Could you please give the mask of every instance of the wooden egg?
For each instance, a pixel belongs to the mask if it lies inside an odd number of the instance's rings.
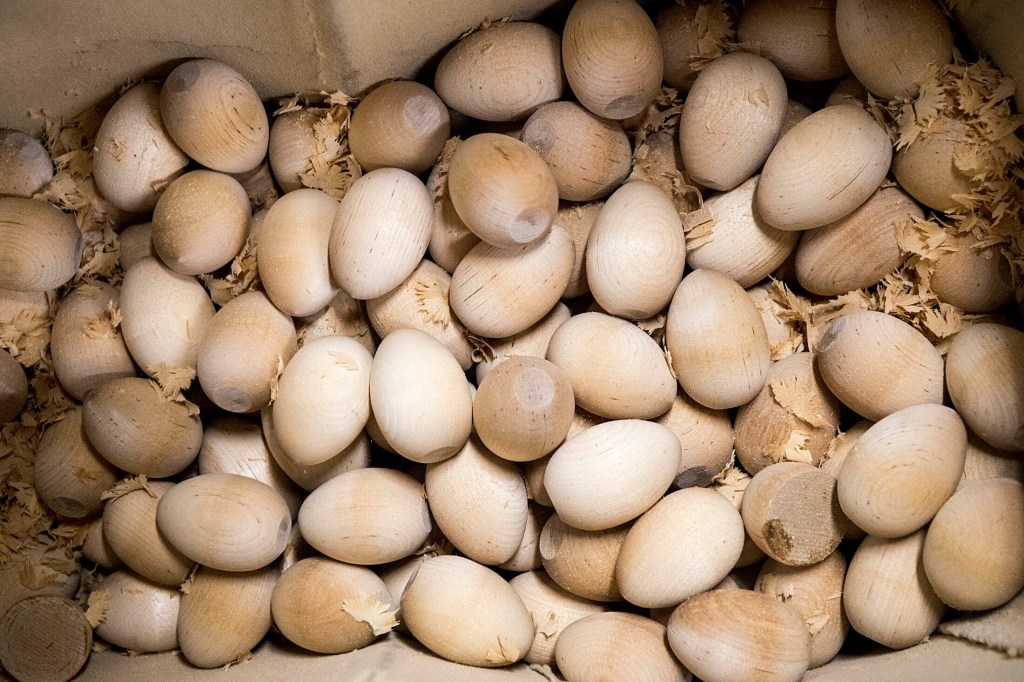
[[[406,587],[401,599],[404,621],[410,632],[419,642],[436,654],[457,663],[482,667],[499,667],[509,665],[523,658],[531,648],[535,633],[531,614],[511,586],[495,572],[466,558],[453,556],[439,556],[423,561]]]
[[[770,366],[770,352],[765,325],[752,301],[738,284],[726,275],[709,270],[698,269],[688,274],[677,287],[668,311],[665,336],[673,369],[683,390],[700,404],[713,409],[726,409],[745,404],[754,398],[765,384]]]
[[[526,484],[529,499],[537,504],[549,509],[553,509],[553,504],[547,492],[543,482],[547,467],[550,461],[550,455],[538,459],[523,463],[521,466]]]
[[[686,257],[685,239],[679,215],[668,195],[654,185],[643,181],[632,181],[617,190],[608,199],[596,217],[586,245],[586,275],[590,291],[599,305],[610,314],[633,319],[645,319],[655,315],[666,307],[682,276]]]
[[[547,359],[568,374],[578,406],[608,419],[650,419],[662,415],[671,407],[677,389],[663,351],[645,332],[627,321],[601,313],[582,313],[571,318],[560,326],[552,336],[547,349]]]
[[[673,492],[658,502],[634,523],[621,547],[617,560],[616,573],[622,596],[631,603],[648,608],[658,608],[676,605],[717,585],[734,567],[742,551],[744,539],[743,522],[734,506],[720,494],[704,488],[690,488]]]
[[[182,654],[189,663],[200,668],[217,668],[242,659],[266,636],[272,624],[272,595],[280,574],[278,568],[272,565],[258,570],[243,572],[227,572],[204,566],[199,569],[188,584],[181,599],[177,631]]]
[[[302,535],[315,549],[332,558],[352,564],[373,565],[396,561],[411,555],[422,546],[433,526],[421,484],[409,475],[395,470],[379,468],[365,468],[346,472],[327,481],[312,492],[301,507],[298,520]]]
[[[771,365],[765,385],[752,401],[739,408],[735,421],[737,458],[747,472],[755,474],[773,463],[784,461],[798,461],[817,466],[839,430],[840,403],[828,390],[817,371],[812,353],[802,352],[786,357]]]
[[[451,309],[471,333],[487,338],[505,338],[522,332],[541,320],[556,304],[567,286],[574,264],[575,247],[570,236],[563,228],[556,226],[534,243],[505,248],[482,242],[476,246],[461,260],[452,277],[449,296]]]
[[[467,338],[465,326],[453,315],[449,302],[451,278],[441,267],[428,260],[422,260],[401,284],[381,297],[366,301],[367,316],[374,330],[381,339],[385,338],[392,332],[401,328],[415,328],[427,333],[445,346],[457,360],[464,371],[469,369],[473,363],[473,348]]]
[[[543,564],[539,546],[541,533],[544,525],[553,512],[550,508],[537,504],[528,504],[526,526],[523,537],[516,551],[510,559],[496,566],[509,571],[518,572],[534,571],[542,568]],[[529,486],[527,482],[527,493],[529,496]]]
[[[267,154],[269,135],[269,124],[264,106],[256,91],[243,76],[226,64],[207,59],[196,59],[180,64],[168,76],[160,92],[160,112],[167,131],[179,148],[203,166],[226,173],[242,173],[258,165]]]
[[[164,128],[160,115],[160,87],[153,83],[141,83],[124,92],[104,117],[96,136],[93,152],[93,177],[97,188],[105,199],[117,207],[129,212],[144,213],[152,211],[163,189],[184,171],[190,159],[173,141]]]
[[[825,81],[838,78],[850,72],[840,47],[836,29],[835,0],[759,0],[744,8],[737,27],[737,37],[740,42],[760,44],[762,56],[771,60],[786,78],[801,81]]]
[[[817,346],[817,366],[821,376],[831,392],[847,406],[873,422],[908,406],[927,403],[941,404],[943,397],[943,363],[941,357],[925,336],[905,322],[881,312],[865,311],[844,316],[832,322]]]
[[[842,53],[854,76],[873,94],[883,99],[914,98],[922,82],[927,79],[934,69],[948,64],[953,58],[953,35],[940,5],[932,0],[900,0],[896,3],[885,0],[838,0],[836,7],[836,30]]]
[[[851,450],[856,443],[873,424],[870,420],[862,419],[845,431],[839,433],[830,445],[826,453],[818,464],[819,468],[837,478]]]
[[[899,187],[886,187],[878,190],[863,204],[848,215],[823,227],[803,232],[796,253],[796,274],[801,286],[813,293],[826,296],[836,296],[875,284],[897,269],[905,258],[897,239],[897,231],[913,219],[924,219],[924,211]]]
[[[54,174],[53,164],[45,147],[35,138],[18,130],[0,129],[0,195],[5,195],[28,198],[40,191],[50,182]]]
[[[247,236],[251,214],[250,202],[244,190],[237,180],[225,174],[199,169],[186,174],[173,181],[161,195],[154,210],[151,237],[154,249],[164,263],[177,272],[188,275],[209,273],[229,263],[241,249]]]
[[[318,154],[318,140],[313,126],[323,119],[323,111],[314,109],[302,109],[285,113],[276,117],[270,129],[268,151],[268,160],[275,179],[283,191],[288,193],[304,187],[302,179],[311,168],[310,159]]]
[[[892,155],[891,145],[885,130],[863,108],[841,104],[819,110],[796,125],[773,148],[764,165],[755,198],[759,213],[766,222],[781,230],[804,230],[828,224],[847,216],[868,199],[880,186],[888,171]]]
[[[276,438],[290,460],[299,465],[316,465],[325,462],[350,445],[361,433],[369,417],[370,406],[369,391],[372,356],[357,340],[343,336],[326,336],[307,343],[290,360],[280,378],[277,397],[272,406]]]
[[[833,552],[829,557],[818,563],[809,566],[791,567],[769,559],[760,570],[754,589],[790,606],[805,623],[811,636],[811,649],[810,668],[820,667],[835,657],[844,643],[850,627],[842,606],[842,592],[847,569],[847,562],[841,552]]]
[[[786,84],[778,68],[767,59],[745,52],[736,52],[719,57],[708,64],[699,74],[691,87],[683,106],[679,126],[681,159],[687,174],[699,184],[717,190],[733,189],[752,176],[765,161],[779,137],[788,100]]]
[[[925,539],[922,560],[929,583],[939,598],[951,607],[964,611],[983,611],[1003,605],[1024,588],[1024,533],[1021,526],[1024,519],[1024,491],[1020,482],[1004,478],[996,478],[976,483],[952,496],[939,511],[928,528]]]
[[[733,454],[734,438],[732,424],[728,412],[704,407],[681,391],[676,396],[669,410],[654,421],[672,431],[680,441],[681,451],[680,467],[672,485],[677,488],[702,487],[709,485],[715,477],[727,467]]]
[[[476,366],[475,376],[478,385],[496,367],[509,358],[517,355],[545,358],[550,340],[558,327],[570,318],[570,312],[567,306],[562,303],[556,303],[554,307],[538,322],[522,332],[503,339],[489,339],[485,348],[479,352],[480,358]]]
[[[688,670],[706,682],[722,682],[740,679],[800,680],[810,665],[811,641],[806,624],[790,607],[764,594],[747,590],[716,590],[701,594],[689,600],[674,611],[667,626],[668,642],[673,652]]]
[[[141,578],[129,570],[119,570],[102,580],[93,590],[89,598],[90,607],[105,608],[105,617],[95,629],[95,635],[115,646],[137,653],[150,653],[168,651],[178,648],[177,625],[182,594],[177,586],[161,585]]]
[[[552,363],[540,358],[522,356],[511,358],[499,366],[481,382],[473,403],[474,426],[483,444],[496,455],[510,461],[523,462],[538,459],[552,452],[566,437],[575,412],[572,387],[565,372]]]
[[[6,673],[19,682],[65,682],[73,678],[85,665],[91,653],[93,642],[93,630],[81,607],[68,599],[56,596],[44,595],[29,597],[18,602],[0,616],[0,663]]]
[[[258,257],[259,277],[271,301],[283,312],[298,317],[312,315],[326,306],[340,290],[332,280],[328,258],[328,246],[334,218],[338,208],[338,201],[322,191],[311,189],[300,189],[287,194],[272,205],[260,231]]]
[[[312,491],[327,481],[345,472],[368,467],[370,462],[370,442],[365,433],[361,434],[347,447],[326,461],[315,465],[300,465],[291,460],[278,441],[272,415],[272,407],[266,407],[261,412],[262,429],[266,445],[272,455],[274,460],[291,480],[307,491]]]
[[[692,269],[706,269],[722,273],[737,281],[741,287],[748,288],[764,279],[781,265],[795,249],[800,238],[798,233],[776,229],[763,221],[757,211],[754,199],[759,176],[754,176],[730,191],[712,196],[703,204],[712,214],[711,238],[688,247],[686,257]]]
[[[525,122],[521,140],[535,150],[550,167],[558,188],[559,197],[563,200],[585,202],[605,197],[621,184],[631,172],[632,152],[630,142],[620,123],[597,117],[576,103],[562,101],[543,105]]]
[[[966,429],[956,411],[941,405],[924,404],[906,408],[884,418],[868,429],[851,450],[838,475],[838,495],[843,511],[859,527],[876,537],[895,538],[910,534],[927,524],[953,493],[963,471],[967,441]]]
[[[563,30],[562,61],[568,82],[580,103],[598,116],[613,119],[626,119],[644,110],[660,90],[664,66],[658,33],[645,11],[633,0],[582,0],[573,5]]]
[[[965,459],[964,472],[956,488],[956,492],[975,483],[995,478],[1007,478],[1024,483],[1024,459],[1013,453],[994,448],[982,440],[975,434],[969,432]]]
[[[14,197],[0,197],[0,288],[28,292],[51,290],[63,285],[73,277],[78,269],[83,249],[83,239],[73,217],[45,201]]]
[[[892,162],[892,173],[903,188],[919,202],[938,211],[947,212],[962,208],[962,204],[955,195],[969,195],[977,189],[980,182],[973,179],[970,173],[960,169],[957,164],[958,157],[966,151],[973,153],[981,151],[973,148],[981,145],[971,141],[967,127],[962,120],[940,112],[935,120],[912,141],[895,152]]]
[[[586,271],[586,246],[595,221],[603,205],[602,201],[586,204],[564,204],[560,207],[553,224],[566,230],[573,242],[575,249],[575,258],[572,272],[567,286],[562,294],[562,299],[576,298],[590,292]]]
[[[250,571],[266,566],[283,553],[291,528],[291,518],[287,505],[278,493],[268,485],[244,476],[217,473],[197,476],[183,481],[164,494],[158,505],[157,522],[159,529],[171,544],[183,554],[205,566],[226,571]]]
[[[946,606],[936,595],[927,579],[922,559],[925,534],[924,529],[896,540],[869,536],[859,546],[850,562],[844,586],[843,597],[844,609],[853,629],[872,640],[892,649],[904,649],[921,643],[935,630],[946,610]]]
[[[980,242],[969,233],[948,236],[942,247],[956,249],[951,252],[943,250],[936,256],[930,280],[930,287],[940,301],[953,305],[965,312],[980,314],[995,312],[1012,301],[1014,296],[1013,278],[1009,259],[1002,253],[999,247],[975,248]]]
[[[23,368],[6,350],[0,349],[0,424],[5,424],[12,421],[20,415],[27,399],[28,389],[28,381]]]
[[[660,40],[664,66],[664,82],[671,87],[682,92],[688,91],[699,73],[700,66],[711,51],[717,56],[720,49],[717,42],[733,32],[731,19],[724,11],[716,17],[722,19],[723,25],[715,24],[715,30],[722,30],[722,35],[716,35],[708,18],[711,7],[703,5],[673,3],[659,10],[654,21]],[[708,42],[712,42],[711,50],[708,49]],[[696,20],[699,13],[702,21]]]
[[[124,563],[110,545],[103,533],[102,515],[94,518],[88,523],[88,529],[81,549],[83,557],[87,559],[101,569],[114,570],[122,567]]]
[[[281,196],[276,186],[269,162],[265,159],[253,169],[242,173],[229,174],[240,183],[243,188],[253,207],[268,206]]]
[[[441,165],[435,165],[427,179],[426,186],[433,199],[433,209],[430,240],[428,246],[428,253],[432,261],[441,267],[449,274],[454,272],[458,264],[467,253],[482,240],[469,229],[457,213],[447,190],[447,179],[444,180],[444,190],[440,190],[440,180]]]
[[[667,645],[664,626],[651,619],[631,613],[611,612],[590,615],[570,623],[559,634],[554,653],[559,670],[569,682],[585,682],[591,680],[610,680],[637,682],[648,680],[667,680],[679,681],[688,679],[688,675]]]
[[[467,227],[484,241],[497,247],[512,248],[537,241],[547,234],[558,210],[558,188],[553,174],[541,156],[526,144],[508,136],[495,133],[482,133],[471,137],[460,143],[451,158],[448,169],[448,189],[454,208]]]
[[[791,566],[806,566],[822,561],[834,552],[843,538],[847,523],[836,492],[837,479],[810,464],[799,462],[781,462],[766,467],[754,475],[744,493],[741,509],[743,524],[751,540],[772,559]]]
[[[371,354],[375,352],[376,345],[363,304],[343,291],[339,291],[335,297],[323,309],[312,315],[296,320],[299,346],[316,338],[331,335],[349,336],[359,341]]]
[[[387,442],[402,456],[420,463],[436,462],[453,455],[467,442],[472,424],[472,403],[467,382],[457,361],[443,345],[424,332],[413,329],[398,329],[382,341],[375,356],[370,382],[370,393],[372,410]]]
[[[431,198],[422,182],[410,173],[399,169],[382,168],[358,178],[339,204],[329,242],[330,267],[335,280],[351,297],[362,300],[376,298],[394,289],[410,274],[423,257],[429,242],[432,210]]]
[[[628,525],[597,531],[585,531],[569,526],[555,514],[550,517],[543,527],[539,544],[543,565],[546,572],[560,587],[575,595],[592,601],[609,602],[621,600],[622,596],[616,576],[616,561],[629,529]]]
[[[111,380],[94,389],[86,396],[82,410],[83,426],[89,441],[104,458],[122,470],[155,478],[164,478],[181,472],[195,460],[203,440],[203,430],[198,414],[192,414],[186,403],[174,401],[164,396],[156,383],[146,378],[125,377]]]
[[[34,462],[33,476],[36,493],[40,499],[48,508],[61,517],[81,519],[91,516],[102,508],[101,494],[117,482],[118,471],[100,455],[87,440],[82,424],[82,409],[76,406],[68,411],[63,418],[46,428],[39,441]]]
[[[449,107],[472,118],[484,121],[513,121],[525,119],[542,104],[561,99],[564,85],[560,36],[548,27],[528,22],[498,22],[471,33],[460,40],[447,52],[438,64],[433,87]]]
[[[663,426],[642,420],[628,419],[599,424],[568,440],[552,455],[544,477],[544,486],[563,522],[582,530],[606,530],[636,518],[656,503],[667,490],[678,472],[681,447],[675,435]],[[622,495],[622,490],[630,490],[630,495]]]
[[[272,608],[274,623],[286,638],[305,649],[325,654],[343,653],[365,647],[397,625],[395,618],[397,604],[381,579],[370,570],[319,557],[299,561],[283,572],[273,591]]]
[[[366,95],[352,113],[348,134],[351,151],[362,170],[366,172],[385,167],[401,168],[415,175],[421,175],[436,161],[450,133],[449,114],[442,99],[425,85],[410,81],[393,81],[379,86]]]
[[[532,616],[536,632],[532,646],[524,658],[527,663],[541,665],[553,665],[555,661],[555,648],[560,633],[570,624],[588,616],[605,612],[605,606],[581,598],[570,593],[560,587],[543,571],[530,571],[514,577],[508,582],[522,600]]]
[[[987,323],[973,325],[960,332],[950,345],[946,360],[947,385],[952,402],[966,424],[986,442],[997,448],[1014,452],[1024,451],[1024,333],[1009,326]]]
[[[304,496],[275,460],[263,437],[261,426],[244,418],[232,416],[219,416],[208,423],[204,430],[202,445],[197,460],[199,474],[222,473],[236,474],[255,479],[275,489],[285,501],[294,520]]]
[[[866,105],[867,91],[857,78],[852,75],[849,75],[839,80],[829,95],[824,106],[833,106],[841,104],[850,104],[862,107]]]
[[[296,337],[293,320],[277,309],[263,292],[251,291],[231,300],[218,311],[208,323],[198,350],[197,375],[205,394],[222,409],[238,413],[258,411],[270,403],[273,384],[280,368],[286,365],[296,350]]]
[[[505,563],[517,552],[524,537],[528,516],[526,487],[521,473],[515,464],[498,458],[472,436],[464,447],[454,456],[427,466],[424,489],[432,515],[441,531],[461,553],[479,563],[493,565]]]
[[[194,562],[176,549],[157,527],[157,510],[160,499],[176,484],[166,481],[151,481],[146,484],[110,499],[103,508],[103,536],[117,557],[136,573],[146,579],[162,585],[177,586],[184,582],[193,568]]]
[[[786,111],[784,116],[782,128],[780,134],[780,139],[787,133],[798,123],[813,113],[811,109],[791,98],[787,103]]]

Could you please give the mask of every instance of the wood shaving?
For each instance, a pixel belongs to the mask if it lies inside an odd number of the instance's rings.
[[[355,371],[358,369],[358,365],[354,358],[350,354],[339,351],[329,351],[329,355],[334,359],[334,364],[349,371]]]
[[[710,207],[702,205],[699,209],[682,214],[681,217],[686,240],[687,249],[692,251],[714,241],[714,229],[717,223],[715,216]]]
[[[145,490],[150,497],[156,499],[158,496],[148,484],[148,478],[144,473],[137,476],[131,476],[121,480],[111,488],[103,492],[100,499],[104,501],[117,499],[137,490]]]
[[[222,306],[244,293],[258,289],[260,284],[257,255],[257,241],[250,234],[239,252],[232,260],[228,274],[223,278],[214,278],[207,276],[202,278],[215,304]]]
[[[448,170],[451,159],[462,140],[457,136],[453,136],[446,141],[443,147],[436,165],[436,173],[434,193],[434,201],[436,202],[448,195]]]
[[[711,487],[733,503],[738,510],[741,505],[743,494],[750,482],[752,477],[734,464],[735,455],[733,455],[733,461],[721,472],[714,478]]]
[[[96,318],[86,324],[84,334],[91,339],[98,339],[118,336],[117,330],[120,325],[123,318],[121,313],[116,303],[112,299],[108,304],[107,308]]]
[[[355,619],[369,625],[374,635],[378,636],[386,634],[398,626],[398,622],[395,617],[397,610],[396,606],[382,602],[377,595],[367,597],[361,597],[354,599],[346,599],[342,601],[341,608]]]
[[[732,18],[727,10],[725,3],[720,0],[713,1],[699,6],[696,12],[694,22],[699,57],[691,63],[692,70],[700,70],[713,60],[729,51],[735,44],[735,34]]]
[[[821,611],[808,615],[803,619],[807,625],[810,636],[814,637],[827,626],[831,619],[828,613],[823,610]]]
[[[517,647],[504,636],[498,634],[497,639],[497,648],[489,648],[485,655],[485,660],[491,663],[502,665],[514,663],[522,657],[521,653]]]
[[[653,317],[641,320],[635,322],[636,325],[656,342],[659,346],[663,345],[667,320],[667,315],[663,313],[659,313]]]
[[[496,20],[488,18],[486,18],[478,25],[465,31],[457,37],[456,42],[460,42],[470,35],[487,29],[494,25],[508,23],[513,21],[513,16],[506,16]]]
[[[775,402],[800,420],[815,428],[826,428],[830,426],[828,419],[817,409],[811,396],[800,384],[796,378],[777,379],[770,382],[769,387]]]
[[[799,429],[792,429],[785,443],[769,443],[764,446],[764,453],[776,463],[787,461],[813,464],[813,455],[807,448],[811,435]]]
[[[199,568],[199,564],[194,564],[188,575],[185,579],[179,586],[179,590],[181,593],[186,595],[191,593],[193,588],[195,577]]]
[[[94,629],[104,622],[109,610],[111,596],[108,590],[102,589],[92,591],[89,595],[85,615],[88,621]]]
[[[253,654],[249,651],[244,651],[238,655],[235,659],[229,662],[222,667],[222,670],[227,670],[234,666],[243,664],[247,662],[253,658]]]
[[[198,406],[188,400],[183,393],[190,386],[196,375],[196,369],[189,367],[169,367],[163,362],[154,365],[150,365],[145,368],[146,373],[152,377],[151,385],[161,398],[167,402],[180,403],[187,408],[189,416],[196,416],[200,413]]]
[[[418,280],[413,284],[413,294],[419,316],[427,323],[438,326],[442,329],[447,329],[452,320],[448,292],[435,283]]]

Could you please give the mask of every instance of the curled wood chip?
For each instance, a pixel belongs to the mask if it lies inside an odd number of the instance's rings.
[[[273,404],[277,399],[279,395],[279,389],[280,379],[285,369],[285,363],[283,357],[279,354],[277,358],[277,362],[275,374],[271,381],[270,390],[270,404]],[[330,355],[334,355],[333,351]]]
[[[89,595],[85,615],[88,621],[94,629],[104,622],[109,609],[111,596],[108,590],[102,589],[92,591]]]
[[[484,657],[488,662],[501,665],[513,663],[521,658],[521,653],[516,645],[502,635],[497,636],[496,646],[489,648]]]
[[[813,454],[806,448],[810,440],[810,435],[799,429],[793,429],[784,443],[769,443],[764,446],[764,454],[768,456],[776,463],[784,461],[801,462],[813,465]]]
[[[244,651],[239,654],[235,659],[229,662],[222,667],[222,670],[226,670],[234,666],[242,664],[249,661],[253,658],[253,654],[249,651]]]
[[[237,255],[233,258],[227,275],[223,278],[214,278],[207,276],[202,278],[208,289],[214,303],[221,306],[240,295],[249,291],[256,290],[260,284],[257,257],[257,244],[250,234]]]
[[[443,147],[436,165],[436,184],[434,190],[434,198],[435,202],[445,197],[448,193],[448,181],[447,183],[448,169],[452,156],[462,140],[457,136],[453,136],[446,141]]]
[[[788,379],[775,379],[768,384],[775,402],[797,418],[815,428],[829,427],[829,421],[817,409],[811,396],[800,386],[800,382],[794,378]]]
[[[189,416],[195,416],[199,414],[199,408],[185,397],[183,393],[190,386],[196,375],[196,369],[189,367],[169,367],[163,362],[145,367],[147,374],[153,377],[151,384],[154,389],[165,401],[183,404],[188,410]]]
[[[145,490],[150,497],[157,499],[157,495],[148,484],[148,478],[144,473],[137,476],[130,476],[119,481],[111,488],[105,491],[101,495],[101,500],[110,500],[117,499],[137,490]]]
[[[733,503],[738,510],[742,501],[743,494],[752,477],[734,464],[734,454],[733,461],[721,472],[714,478],[711,487]]]
[[[196,574],[199,568],[199,564],[194,564],[188,575],[185,579],[179,586],[179,591],[184,594],[190,594],[192,590]]]
[[[419,316],[427,323],[436,325],[446,330],[452,319],[448,293],[441,287],[434,283],[417,280],[413,286],[413,294]]]
[[[374,635],[378,636],[388,633],[398,625],[396,618],[397,608],[392,605],[383,603],[377,595],[359,597],[355,599],[346,599],[342,601],[341,608],[355,619],[369,625]]]

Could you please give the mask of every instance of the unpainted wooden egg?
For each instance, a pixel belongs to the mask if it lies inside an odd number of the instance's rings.
[[[1016,453],[1004,451],[993,447],[979,438],[976,434],[969,432],[963,476],[957,486],[956,492],[975,483],[994,478],[1006,478],[1024,483],[1024,458],[1019,457]]]
[[[75,519],[84,519],[100,511],[103,505],[100,495],[116,483],[119,472],[87,440],[83,426],[82,408],[76,406],[65,413],[62,419],[47,427],[39,441],[33,466],[33,479],[36,492],[41,501],[58,516]]]
[[[672,431],[680,441],[681,451],[680,468],[673,482],[675,488],[702,487],[710,485],[713,479],[728,466],[733,454],[734,436],[732,424],[729,413],[723,410],[714,410],[699,404],[680,390],[668,411],[653,421]]]
[[[935,260],[929,283],[932,290],[940,301],[954,306],[968,313],[981,314],[995,312],[1012,302],[1014,297],[1013,279],[1010,260],[998,247],[978,248],[979,240],[969,233],[948,236]]]
[[[737,37],[740,42],[760,44],[762,56],[771,60],[786,78],[801,81],[825,81],[839,78],[850,71],[841,51],[836,29],[836,0],[759,0],[743,8],[737,28]]]
[[[904,189],[919,202],[938,211],[948,212],[964,207],[956,195],[971,195],[981,183],[973,178],[970,170],[960,168],[957,161],[961,154],[981,152],[979,143],[970,139],[968,129],[963,120],[940,111],[936,120],[921,130],[920,134],[908,144],[897,149],[892,159],[892,174]]]
[[[839,433],[829,446],[827,451],[818,464],[818,468],[837,478],[852,448],[863,435],[874,423],[865,419],[861,419],[845,431]]]
[[[66,682],[76,676],[89,659],[93,644],[93,629],[82,608],[67,598],[51,595],[39,595],[21,599],[0,616],[0,664],[11,678],[20,681]]]
[[[443,170],[445,177],[442,181],[442,163],[433,167],[426,183],[427,190],[433,198],[433,210],[431,224],[431,232],[428,248],[430,259],[445,270],[449,274],[453,273],[464,256],[482,240],[470,230],[459,216],[452,202],[450,194],[447,190],[447,165]]]
[[[182,151],[207,168],[226,173],[241,173],[256,167],[266,156],[269,138],[269,125],[266,111],[258,93],[242,75],[228,65],[209,59],[197,59],[184,62],[169,73],[160,93],[160,111],[163,123],[170,136]]]
[[[265,159],[250,171],[230,174],[233,178],[239,182],[253,207],[268,206],[282,196],[276,185],[268,160]]]
[[[140,577],[128,569],[122,569],[106,577],[94,587],[89,597],[90,605],[105,609],[105,616],[95,629],[95,635],[115,646],[137,653],[153,653],[178,649],[177,624],[182,594],[177,585],[171,586],[158,584]]]
[[[336,335],[349,336],[356,339],[372,354],[376,351],[376,343],[362,302],[353,298],[342,289],[324,308],[312,315],[296,319],[298,342],[300,347],[306,343],[321,336]]]
[[[121,567],[125,564],[117,555],[103,533],[102,515],[94,518],[88,523],[86,535],[82,546],[82,556],[90,561],[98,567],[112,571]]]
[[[21,366],[10,354],[7,350],[0,349],[0,424],[5,424],[14,420],[21,414],[27,399],[28,391],[28,381],[24,370]]]
[[[324,118],[324,110],[301,109],[277,115],[270,129],[267,158],[275,180],[284,192],[288,193],[304,187],[301,179],[311,168],[311,158],[319,154],[318,141],[314,126]]]
[[[148,222],[130,226],[121,231],[118,236],[120,249],[119,260],[121,266],[125,272],[138,262],[147,257],[158,257],[153,246],[151,237],[152,223]]]
[[[555,226],[561,227],[567,231],[574,244],[575,258],[572,272],[567,285],[561,296],[563,300],[579,297],[589,292],[589,285],[586,273],[586,246],[595,221],[603,205],[603,202],[594,202],[586,204],[577,204],[563,203],[560,207],[554,222]]]
[[[38,139],[20,131],[9,129],[0,129],[0,196],[4,195],[28,198],[40,191],[50,182],[54,174],[54,168],[48,152]]]
[[[547,521],[542,529],[539,546],[545,572],[562,588],[575,595],[591,601],[612,602],[621,600],[622,596],[616,575],[616,564],[620,550],[631,526],[627,524],[606,530],[586,531],[569,526],[554,513]]]
[[[531,613],[536,631],[533,645],[523,659],[528,663],[542,665],[553,665],[555,661],[555,649],[559,635],[570,624],[588,616],[605,612],[606,606],[576,596],[560,587],[543,571],[534,570],[517,575],[508,581]]]
[[[664,68],[664,82],[671,87],[683,92],[688,91],[699,73],[700,66],[707,57],[717,55],[720,48],[717,41],[734,34],[731,17],[723,11],[719,14],[711,14],[711,6],[691,3],[682,4],[672,3],[659,11],[654,20],[661,44]],[[719,22],[710,22],[708,17],[714,17]],[[716,35],[716,31],[721,31],[721,35]]]
[[[787,133],[798,123],[813,113],[811,109],[797,101],[793,99],[789,99],[787,104],[779,139]]]
[[[489,339],[484,347],[478,350],[474,357],[479,359],[476,365],[475,377],[478,385],[496,367],[509,358],[518,355],[544,358],[547,352],[550,340],[558,327],[570,318],[571,314],[567,306],[562,303],[557,303],[541,320],[520,333],[501,339]]]
[[[400,168],[416,175],[422,174],[436,161],[450,133],[450,123],[448,111],[440,97],[425,85],[411,81],[392,81],[379,86],[366,95],[355,108],[350,119],[348,138],[351,151],[362,170],[367,172],[384,167]]]
[[[583,682],[600,679],[636,682],[647,680],[681,681],[688,679],[687,673],[668,647],[665,634],[665,626],[651,619],[636,614],[620,612],[610,612],[590,615],[572,622],[562,630],[555,645],[555,659],[559,669],[569,682]]]
[[[688,175],[699,184],[717,190],[733,189],[752,176],[768,157],[779,137],[788,101],[786,84],[777,67],[766,58],[744,52],[725,54],[712,61],[699,73],[684,102],[679,125],[681,161]]]
[[[534,571],[542,568],[543,564],[539,548],[540,536],[544,525],[553,512],[551,508],[537,504],[528,504],[526,527],[521,541],[516,551],[510,559],[497,565],[497,567],[514,572],[520,572]],[[527,482],[527,493],[529,498],[529,486]]]
[[[272,407],[266,407],[261,412],[262,433],[266,444],[276,463],[289,478],[305,490],[311,492],[327,481],[345,472],[368,467],[370,463],[371,447],[369,437],[364,433],[360,434],[351,444],[326,461],[316,465],[300,465],[291,460],[278,441],[272,415]]]
[[[830,93],[825,103],[825,106],[835,106],[841,104],[849,104],[862,107],[866,106],[867,91],[857,78],[853,75],[848,75],[840,79]]]
[[[83,250],[83,237],[73,217],[45,201],[16,197],[0,197],[0,288],[26,292],[47,291],[61,286],[70,280],[78,270]]]

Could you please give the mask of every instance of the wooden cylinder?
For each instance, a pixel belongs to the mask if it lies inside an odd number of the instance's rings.
[[[836,29],[835,0],[759,0],[745,7],[737,27],[737,37],[740,42],[760,44],[762,56],[771,60],[785,77],[799,81],[825,81],[839,78],[850,71],[841,51]]]
[[[14,420],[19,416],[26,402],[28,393],[28,381],[23,368],[10,354],[7,350],[0,349],[0,424],[5,424]]]
[[[182,594],[177,585],[171,586],[161,585],[139,577],[130,570],[124,569],[107,576],[93,590],[89,598],[90,607],[103,610],[104,618],[96,627],[96,636],[118,647],[137,653],[153,653],[178,649],[177,625]]]
[[[90,655],[93,641],[92,627],[80,607],[66,598],[54,596],[36,596],[23,599],[7,610],[0,618],[0,664],[17,682],[65,682],[75,676],[85,665]]]
[[[117,482],[118,470],[105,460],[92,446],[87,439],[82,424],[82,409],[75,406],[59,421],[47,427],[39,441],[33,468],[34,484],[38,496],[47,507],[60,516],[78,519],[85,518],[99,511],[102,507],[101,495]]]
[[[555,659],[559,669],[569,682],[584,682],[588,680],[607,679],[635,682],[643,680],[682,680],[686,673],[667,645],[664,626],[651,619],[631,613],[611,612],[590,615],[570,623],[561,633],[555,646]]]
[[[364,172],[384,167],[399,168],[420,176],[436,161],[450,133],[449,115],[442,99],[428,87],[412,81],[393,81],[377,87],[364,97],[352,113],[348,134],[349,144],[353,155]]]
[[[70,280],[78,270],[83,250],[82,235],[71,216],[45,201],[14,197],[0,197],[0,288],[26,292],[47,291],[61,286]]]
[[[0,129],[0,195],[6,195],[27,198],[42,190],[50,181],[54,174],[53,164],[45,147],[35,138],[21,131],[8,129]]]

